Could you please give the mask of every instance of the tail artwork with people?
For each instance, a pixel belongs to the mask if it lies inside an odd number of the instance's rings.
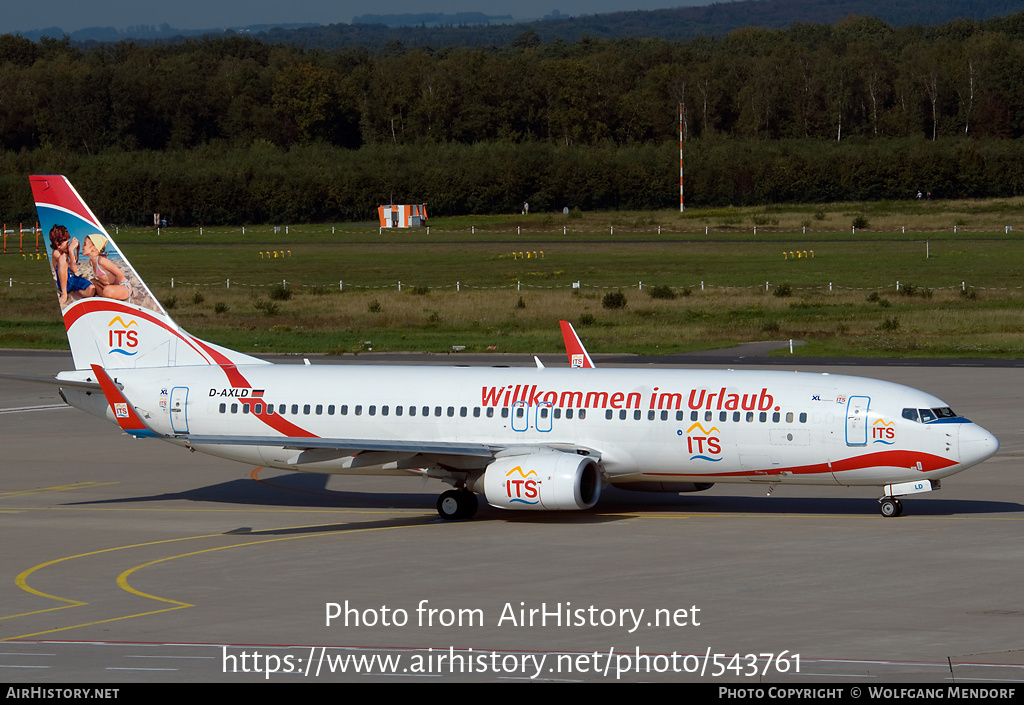
[[[64,176],[41,175],[29,177],[43,233],[55,289],[68,334],[76,369],[89,369],[94,363],[110,369],[206,364],[230,365],[261,363],[253,358],[197,339],[181,329],[170,317],[133,267],[123,255],[99,220]]]

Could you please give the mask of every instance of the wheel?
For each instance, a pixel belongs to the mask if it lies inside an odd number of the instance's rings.
[[[441,518],[445,520],[456,520],[460,518],[460,514],[461,504],[459,500],[459,493],[455,490],[450,490],[441,494],[437,501],[437,511]]]
[[[903,507],[902,502],[898,499],[894,499],[896,506],[896,512],[895,516],[900,517],[903,512]]]
[[[880,502],[880,512],[883,517],[894,517],[899,516],[902,508],[898,500],[896,500],[890,497],[885,497]]]
[[[469,519],[476,515],[479,504],[477,495],[471,491],[464,490],[467,501],[466,512],[464,518]]]
[[[437,502],[437,511],[442,519],[449,521],[468,519],[475,515],[478,507],[478,501],[475,494],[466,490],[449,490],[440,495]]]

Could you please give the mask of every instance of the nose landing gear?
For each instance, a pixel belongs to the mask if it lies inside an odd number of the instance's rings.
[[[883,517],[899,517],[903,511],[903,506],[900,500],[892,497],[884,497],[879,500],[880,507],[879,505],[880,512]]]

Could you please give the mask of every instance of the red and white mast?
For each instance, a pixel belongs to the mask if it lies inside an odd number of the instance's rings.
[[[680,102],[679,108],[680,162],[680,213],[683,213],[685,209],[684,200],[684,167],[683,144],[683,106]]]

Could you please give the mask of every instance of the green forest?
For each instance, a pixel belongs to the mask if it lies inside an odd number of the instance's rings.
[[[432,215],[512,212],[528,200],[532,210],[672,208],[678,201],[680,124],[685,144],[687,204],[705,206],[911,198],[920,190],[936,198],[1008,196],[1024,194],[1024,14],[980,22],[961,20],[939,26],[894,28],[879,20],[854,16],[835,24],[793,24],[788,30],[740,29],[721,37],[676,41],[632,39],[541,42],[529,29],[505,48],[413,48],[394,41],[375,52],[357,47],[328,51],[238,37],[146,45],[127,42],[84,47],[62,40],[0,35],[0,217],[9,222],[33,220],[27,173],[67,173],[107,222],[142,225],[158,210],[178,225],[371,220],[381,202],[427,202]]]

